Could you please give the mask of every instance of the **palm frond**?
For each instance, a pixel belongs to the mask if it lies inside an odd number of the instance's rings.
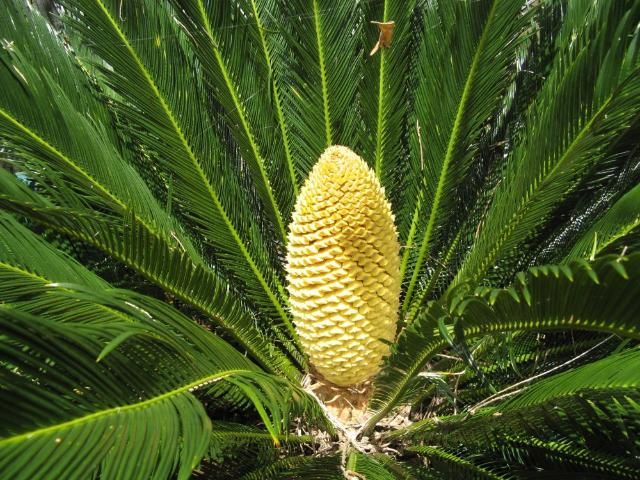
[[[263,30],[259,25],[256,2],[218,2],[202,0],[175,0],[175,9],[187,39],[193,46],[194,53],[203,66],[205,80],[214,93],[215,100],[222,105],[225,122],[233,133],[247,166],[257,193],[275,226],[276,234],[282,243],[286,243],[286,221],[292,209],[295,180],[292,159],[282,149],[284,142],[279,135],[282,131],[270,127],[283,119],[282,115],[275,117],[270,95],[278,92],[268,92],[273,84],[261,85],[258,81],[265,77],[274,82],[272,63]],[[276,192],[271,182],[279,179],[279,187]]]
[[[414,462],[397,459],[389,455],[380,453],[370,454],[369,458],[373,459],[378,464],[383,466],[387,472],[391,473],[393,477],[399,480],[432,480],[440,477],[432,471],[414,463]]]
[[[359,33],[363,27],[363,21],[358,12],[358,5],[354,2],[331,2],[324,0],[296,0],[281,3],[282,20],[278,30],[287,42],[281,58],[286,68],[285,85],[281,90],[283,97],[283,108],[291,121],[291,131],[294,141],[292,150],[301,178],[306,178],[311,168],[325,148],[333,144],[351,144],[357,132],[356,98],[360,65],[360,58],[364,55]]]
[[[534,267],[527,273],[518,274],[518,283],[506,289],[479,288],[472,294],[451,295],[449,306],[430,309],[401,335],[386,367],[376,381],[376,392],[370,406],[375,413],[363,430],[368,431],[393,408],[397,406],[427,361],[437,352],[448,345],[464,345],[466,339],[476,336],[507,331],[523,331],[553,329],[581,329],[613,333],[624,337],[637,338],[640,334],[635,317],[639,297],[634,294],[640,273],[640,255],[619,258],[605,257],[591,264],[581,260],[568,265]]]
[[[597,3],[576,1],[571,3],[558,42],[558,51],[551,73],[537,99],[528,113],[526,134],[513,152],[505,177],[484,220],[482,230],[457,275],[456,282],[480,278],[492,264],[504,275],[508,270],[509,256],[546,221],[553,208],[573,190],[585,174],[595,168],[602,168],[606,162],[607,147],[627,130],[640,107],[638,60],[634,54],[640,10],[637,2]]]
[[[402,186],[404,167],[406,160],[406,110],[402,107],[409,102],[410,84],[410,72],[418,52],[417,47],[418,39],[412,30],[421,13],[421,2],[414,1],[404,2],[385,0],[381,2],[364,2],[362,7],[363,23],[363,39],[366,48],[371,48],[379,39],[379,29],[370,22],[394,22],[393,34],[390,47],[381,47],[375,55],[366,57],[362,64],[363,71],[359,94],[362,112],[363,131],[369,133],[362,140],[363,158],[369,161],[391,201],[395,204],[399,199]]]
[[[3,50],[7,67],[0,70],[6,93],[0,99],[0,109],[5,108],[2,138],[12,162],[23,168],[50,200],[29,193],[22,187],[20,196],[3,194],[16,190],[17,181],[6,175],[2,175],[2,203],[4,207],[28,215],[53,228],[92,244],[114,256],[179,297],[195,305],[226,328],[265,365],[265,343],[253,326],[252,313],[240,302],[228,293],[227,280],[209,266],[178,223],[156,200],[140,176],[120,154],[116,145],[107,142],[109,135],[104,131],[109,122],[94,123],[81,113],[90,107],[97,111],[97,115],[107,115],[89,93],[87,79],[78,76],[79,68],[64,54],[58,63],[57,39],[46,32],[46,27],[36,18],[36,36],[23,38],[28,30],[23,12],[18,7],[4,18],[7,28],[3,30],[20,45],[28,45],[29,56],[16,54],[10,49]],[[155,263],[147,254],[149,249],[158,253]],[[48,118],[64,117],[65,122],[51,123]],[[87,104],[76,107],[71,103],[80,98]],[[57,62],[50,72],[44,69],[50,62]],[[10,68],[23,72],[22,77],[12,74]],[[48,102],[53,90],[56,102]],[[295,355],[297,347],[288,345]],[[25,89],[21,77],[31,90]]]
[[[220,460],[225,456],[225,450],[229,450],[228,454],[237,455],[242,452],[239,447],[245,449],[254,444],[257,446],[263,446],[272,453],[276,453],[274,446],[272,433],[253,427],[238,423],[220,422],[215,422],[212,432],[211,441],[209,449],[209,455],[215,459]],[[277,437],[278,441],[283,445],[310,444],[314,442],[314,438],[309,435],[292,435],[287,434]]]
[[[110,87],[120,97],[111,99],[119,114],[130,123],[129,133],[156,159],[166,178],[170,179],[173,209],[179,211],[181,217],[196,229],[204,243],[211,246],[227,272],[243,282],[248,295],[265,313],[278,319],[295,339],[295,333],[285,305],[280,269],[272,268],[276,263],[253,212],[248,208],[251,204],[238,179],[240,169],[232,152],[222,147],[220,138],[216,133],[216,119],[212,118],[205,86],[199,75],[180,75],[176,68],[196,64],[197,60],[178,22],[174,21],[165,3],[150,2],[124,5],[114,1],[85,0],[66,4],[70,11],[67,21],[80,35],[83,40],[109,67],[102,69]],[[175,78],[180,78],[180,88],[175,88]],[[166,56],[171,56],[175,61],[165,62]],[[122,48],[110,48],[117,44]]]
[[[214,420],[207,458],[209,464],[203,468],[203,477],[207,478],[208,471],[215,472],[215,478],[236,478],[263,465],[275,462],[283,454],[292,455],[303,445],[312,445],[316,442],[312,436],[287,434],[278,436],[279,448],[275,447],[273,435],[262,429],[239,423],[234,423]]]
[[[436,427],[432,421],[412,427],[410,437],[447,446],[456,446],[464,442],[466,447],[486,452],[492,450],[509,450],[510,445],[533,443],[555,463],[567,460],[566,470],[577,472],[598,472],[631,479],[639,467],[638,459],[633,459],[638,446],[635,423],[628,421],[638,415],[638,379],[635,373],[640,363],[640,351],[633,349],[588,364],[537,383],[516,397],[500,402],[498,406],[481,409],[469,418],[462,416],[440,419]],[[606,438],[615,443],[615,447],[607,446]],[[558,438],[565,439],[558,444],[553,444]],[[464,422],[464,429],[459,428]]]
[[[409,450],[421,454],[428,458],[433,468],[444,474],[446,478],[467,478],[472,479],[503,480],[511,477],[510,476],[496,473],[489,466],[476,464],[466,456],[461,456],[442,448],[423,445],[421,446],[409,447]]]
[[[230,346],[212,336],[203,344],[190,346],[185,340],[157,341],[151,321],[136,327],[133,316],[108,324],[103,316],[101,324],[85,323],[81,308],[66,313],[67,322],[38,317],[7,307],[0,309],[3,336],[2,347],[5,405],[2,414],[3,434],[0,443],[0,464],[4,472],[14,478],[42,478],[54,472],[62,477],[83,477],[99,469],[102,478],[142,477],[147,478],[164,478],[177,469],[181,478],[186,478],[204,454],[209,442],[210,422],[201,404],[190,392],[223,379],[240,378],[264,386],[272,380],[261,374]],[[146,304],[144,313],[156,321],[162,318]],[[269,404],[272,414],[281,408],[282,404]],[[286,426],[277,424],[277,432]],[[109,349],[115,340],[117,347]],[[135,358],[135,368],[129,367]]]
[[[624,242],[626,238],[636,234],[640,228],[640,185],[636,185],[609,208],[609,210],[580,237],[566,257],[566,259],[593,257],[602,253],[606,253],[611,246],[619,241]]]
[[[456,192],[467,176],[482,126],[498,109],[515,70],[513,66],[528,23],[528,15],[523,13],[523,2],[515,0],[504,2],[445,2],[433,3],[425,11],[421,28],[422,45],[418,56],[415,116],[411,121],[411,164],[413,183],[407,191],[405,219],[410,222],[400,227],[406,247],[403,255],[401,273],[408,280],[402,311],[406,312],[411,303],[425,260],[442,238],[442,225],[448,224],[459,200]],[[456,58],[452,61],[451,52],[455,52]]]
[[[179,477],[186,478],[205,452],[211,425],[202,405],[188,392],[200,384],[221,379],[236,371],[217,368],[205,374],[194,375],[195,371],[183,377],[182,382],[166,381],[163,388],[151,381],[158,376],[151,373],[160,365],[185,375],[185,358],[163,346],[142,342],[136,354],[137,369],[122,368],[130,360],[118,351],[113,352],[100,362],[96,362],[105,341],[103,330],[84,325],[82,329],[33,316],[4,307],[0,309],[0,321],[3,333],[2,351],[4,386],[2,420],[3,430],[0,445],[0,464],[3,472],[13,478],[42,478],[47,475],[80,477],[90,475],[99,468],[104,479],[140,475],[150,478],[164,478],[179,468]],[[161,418],[162,428],[154,420]]]
[[[545,226],[529,243],[531,252],[523,256],[519,263],[527,266],[544,263],[555,263],[563,260],[570,252],[575,243],[610,209],[640,181],[640,162],[639,151],[634,140],[640,133],[640,117],[636,117],[624,135],[610,146],[606,155],[608,160],[605,166],[588,173],[573,192],[555,208],[552,214],[554,221]],[[610,250],[611,254],[616,250]]]
[[[4,403],[14,405],[3,410],[3,438],[0,442],[0,467],[14,478],[39,478],[55,469],[61,476],[86,475],[99,469],[105,479],[140,475],[151,478],[164,478],[179,468],[179,477],[186,477],[199,462],[208,444],[210,420],[201,405],[189,392],[199,389],[206,395],[214,395],[212,385],[225,378],[233,386],[241,385],[241,397],[226,395],[224,400],[254,405],[275,441],[287,431],[293,415],[315,418],[326,425],[321,411],[313,399],[284,380],[264,374],[235,349],[163,302],[128,291],[114,289],[80,265],[65,257],[5,215],[0,253],[1,286],[14,285],[13,289],[3,289],[4,307],[0,309]],[[49,452],[32,462],[36,451]],[[168,452],[183,451],[184,457],[174,457]],[[163,418],[163,428],[155,427],[157,418]],[[134,460],[139,456],[146,458],[143,464]]]
[[[286,457],[275,462],[257,469],[239,478],[242,480],[267,480],[274,479],[303,480],[312,478],[319,480],[340,480],[344,479],[344,475],[340,467],[340,456],[297,456],[293,457]]]
[[[393,461],[393,459],[383,454],[371,455],[367,455],[357,452],[351,452],[346,463],[346,475],[354,475],[371,480],[415,480],[419,478],[427,478],[429,477],[418,476],[415,472],[404,466]]]
[[[114,220],[103,218],[89,210],[76,211],[52,206],[45,199],[22,186],[8,172],[0,172],[0,185],[15,189],[16,194],[9,197],[0,196],[0,204],[58,230],[100,248],[135,269],[170,293],[198,308],[221,325],[268,371],[282,371],[291,379],[298,378],[297,370],[283,354],[271,346],[263,334],[257,330],[246,307],[229,295],[229,290],[216,273],[201,263],[194,263],[194,258],[184,252],[170,247],[164,237],[155,236],[137,223],[135,217]],[[9,253],[10,270],[17,265],[27,265],[29,269],[44,274],[43,282],[66,281],[77,283],[73,278],[67,279],[59,276],[66,268],[64,262],[57,262],[54,269],[33,264],[37,251],[49,249],[43,242],[37,242],[30,233],[7,215],[2,215],[0,228],[4,233],[2,248],[5,254]],[[33,244],[28,257],[15,258],[26,244]]]
[[[574,368],[587,362],[602,358],[616,350],[622,341],[611,335],[572,330],[565,332],[531,332],[520,334],[509,333],[502,336],[493,336],[488,338],[496,338],[497,348],[483,352],[478,348],[469,347],[479,366],[479,374],[463,362],[451,368],[457,371],[466,370],[456,383],[459,390],[456,400],[458,408],[467,406],[480,401],[487,396],[506,389],[514,389],[559,372]],[[534,337],[536,341],[531,342],[529,347],[526,337]]]
[[[547,442],[536,439],[525,439],[521,438],[513,439],[505,438],[501,451],[505,459],[512,465],[514,470],[530,471],[544,464],[545,476],[550,476],[553,471],[560,479],[570,474],[578,474],[584,479],[588,474],[596,477],[626,478],[633,479],[637,472],[637,466],[632,464],[628,459],[599,453],[591,449],[582,448],[567,441],[555,441]]]

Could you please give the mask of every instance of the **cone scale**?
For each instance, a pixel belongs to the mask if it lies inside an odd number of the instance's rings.
[[[290,228],[287,258],[287,274],[291,308],[297,332],[312,365],[328,381],[340,386],[354,385],[363,382],[379,372],[383,358],[389,353],[389,344],[395,337],[400,293],[399,246],[391,208],[374,173],[359,156],[346,147],[332,146],[324,152],[314,167],[298,197]]]

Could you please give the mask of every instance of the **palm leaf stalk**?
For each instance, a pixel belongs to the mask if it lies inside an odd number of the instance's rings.
[[[636,478],[640,467],[640,387],[638,381],[640,326],[640,200],[637,138],[640,131],[640,1],[546,0],[413,1],[243,0],[52,0],[39,11],[24,0],[8,0],[0,6],[0,281],[0,471],[5,478],[229,478],[398,479],[575,477]]]

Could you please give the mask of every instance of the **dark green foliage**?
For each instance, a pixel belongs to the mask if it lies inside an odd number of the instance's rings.
[[[0,267],[0,470],[2,478],[209,478],[250,479],[637,478],[640,471],[640,186],[640,2],[576,0],[368,0],[364,1],[294,0],[68,0],[37,2],[45,17],[23,0],[6,0],[0,7],[0,163]],[[310,368],[298,342],[289,309],[284,268],[288,224],[299,189],[322,150],[332,144],[344,144],[363,156],[380,180],[392,204],[402,245],[401,329],[381,373],[374,380],[368,420],[352,429],[332,420],[302,379]],[[393,44],[369,57],[379,32],[372,21],[395,21]]]

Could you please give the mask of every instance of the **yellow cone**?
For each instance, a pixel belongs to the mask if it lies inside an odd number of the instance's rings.
[[[399,248],[393,215],[377,178],[362,159],[346,147],[332,146],[325,151],[313,169],[298,198],[290,227],[287,266],[290,300],[295,325],[302,343],[314,367],[327,380],[341,386],[352,385],[363,381],[379,372],[383,357],[389,354],[389,344],[395,338],[400,288]]]

